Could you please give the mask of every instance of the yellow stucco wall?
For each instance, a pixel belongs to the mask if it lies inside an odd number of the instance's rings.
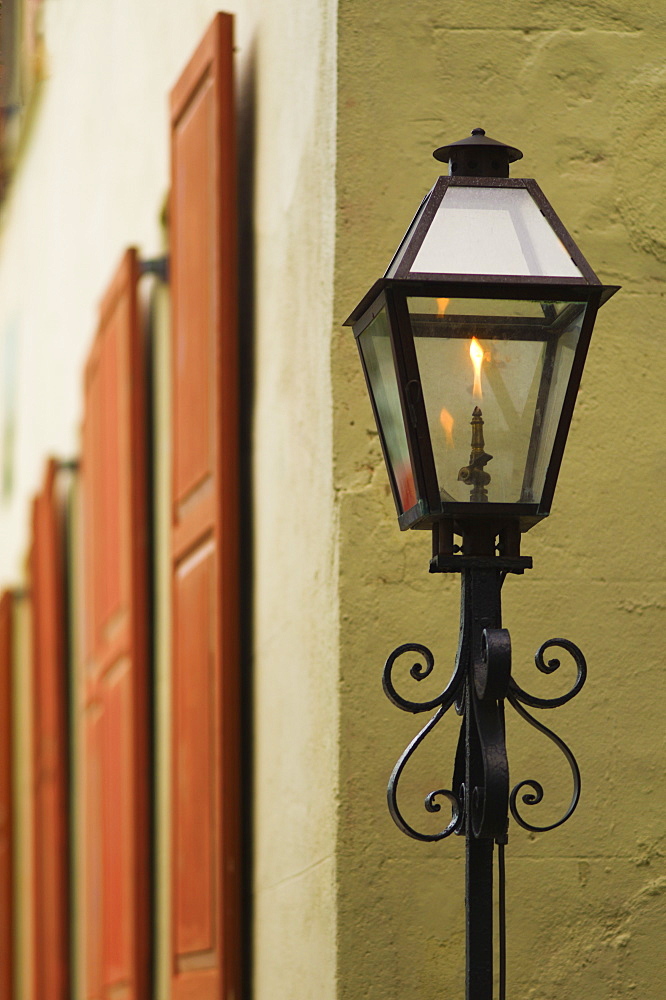
[[[624,287],[600,312],[551,517],[524,537],[523,550],[534,557],[534,571],[506,580],[503,616],[513,638],[515,673],[523,685],[544,694],[564,691],[569,677],[539,677],[530,659],[541,641],[560,634],[579,643],[589,660],[589,683],[574,703],[540,716],[572,745],[583,772],[583,797],[576,815],[561,829],[535,837],[512,824],[508,849],[508,996],[538,1000],[664,998],[662,941],[666,932],[666,803],[663,784],[664,682],[658,625],[663,618],[664,408],[663,296],[666,273],[666,142],[662,125],[666,106],[666,24],[660,4],[466,1],[446,4],[341,0],[339,12],[337,223],[335,318],[339,325],[374,279],[382,273],[422,197],[442,170],[430,155],[435,146],[464,137],[475,125],[525,151],[513,175],[535,177],[603,281]],[[451,675],[457,638],[458,580],[428,575],[429,534],[400,533],[351,332],[337,326],[333,349],[335,409],[335,482],[340,504],[340,821],[338,847],[339,1000],[418,1000],[462,997],[464,864],[460,839],[427,846],[408,840],[395,828],[386,811],[384,785],[396,758],[424,720],[395,710],[381,693],[381,668],[386,655],[402,641],[423,641],[435,651],[438,692]],[[545,780],[544,822],[568,802],[567,767],[547,741],[515,716],[508,720],[513,783],[529,776]],[[448,730],[420,748],[402,799],[411,817],[421,817],[424,794],[450,782],[457,723],[447,718]]]

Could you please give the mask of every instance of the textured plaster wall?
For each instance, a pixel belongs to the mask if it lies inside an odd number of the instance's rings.
[[[660,657],[664,604],[664,354],[662,346],[666,268],[666,142],[662,125],[666,108],[666,25],[661,4],[628,2],[463,2],[340,0],[339,39],[337,222],[335,317],[339,324],[387,263],[422,196],[440,172],[431,149],[483,125],[491,136],[519,146],[526,154],[513,175],[536,177],[602,280],[625,287],[600,313],[551,517],[524,538],[524,551],[534,557],[535,570],[507,581],[504,590],[505,623],[512,633],[515,671],[522,685],[543,694],[564,691],[571,676],[537,677],[530,657],[544,639],[563,634],[580,644],[589,659],[589,681],[579,698],[545,718],[572,745],[583,771],[583,797],[576,815],[559,831],[534,836],[512,825],[508,851],[508,996],[539,999],[662,1000],[666,897],[666,800],[664,792],[664,675]],[[429,535],[419,532],[400,534],[351,333],[339,328],[333,354],[335,402],[335,482],[340,504],[340,821],[338,851],[340,1000],[420,1000],[461,997],[463,988],[463,861],[460,840],[426,846],[406,839],[385,812],[384,786],[394,761],[422,722],[393,708],[382,694],[379,674],[388,651],[405,640],[426,642],[435,652],[438,692],[452,671],[457,635],[458,581],[428,574]],[[540,815],[546,823],[568,802],[567,767],[550,744],[515,717],[508,719],[512,779],[542,778],[547,789]],[[410,818],[429,824],[421,803],[427,791],[449,784],[457,723],[447,719],[448,731],[431,738],[405,782],[403,803]]]

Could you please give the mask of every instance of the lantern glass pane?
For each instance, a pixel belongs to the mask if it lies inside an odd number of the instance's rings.
[[[541,498],[586,307],[584,303],[412,297],[408,303],[439,488],[442,501],[538,502]]]
[[[358,341],[367,374],[386,455],[398,494],[401,512],[407,511],[416,504],[417,497],[398,389],[386,309],[384,307],[360,335]]]
[[[523,188],[492,188],[451,186],[446,192],[411,267],[414,273],[508,275],[523,276],[582,277],[581,272],[529,192]]]

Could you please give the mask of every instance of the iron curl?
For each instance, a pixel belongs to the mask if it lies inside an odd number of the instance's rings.
[[[515,699],[534,708],[553,709],[565,704],[579,693],[585,683],[587,675],[587,666],[585,658],[579,647],[569,640],[561,638],[553,638],[545,642],[540,646],[535,655],[535,663],[538,670],[546,674],[553,674],[561,665],[561,661],[557,658],[546,660],[544,655],[547,649],[555,647],[566,650],[572,656],[577,668],[577,674],[576,679],[571,689],[561,696],[550,698],[541,698],[530,694],[520,687],[512,677],[509,686],[509,693]]]
[[[397,761],[389,780],[387,790],[387,800],[390,815],[400,830],[411,838],[424,842],[432,842],[441,840],[453,834],[458,827],[461,815],[461,806],[454,793],[446,789],[437,789],[427,795],[424,803],[426,811],[437,814],[441,809],[441,804],[435,801],[437,796],[443,796],[451,803],[452,809],[451,819],[443,830],[433,834],[428,834],[417,830],[405,819],[400,810],[397,801],[398,784],[404,768],[414,752],[429,733],[444,715],[447,709],[440,707],[439,711],[434,715],[410,743]]]
[[[382,684],[385,694],[394,705],[404,711],[416,714],[442,707],[447,710],[455,699],[462,679],[463,671],[461,665],[457,664],[454,674],[444,691],[436,697],[425,701],[417,701],[405,698],[398,693],[393,682],[392,672],[396,662],[402,655],[409,652],[417,653],[424,658],[425,663],[414,662],[409,671],[410,676],[419,683],[433,672],[435,661],[434,656],[428,647],[418,643],[404,643],[396,648],[388,657],[384,666],[382,678]]]
[[[569,805],[562,816],[555,822],[542,826],[530,823],[521,816],[517,802],[520,793],[528,788],[532,790],[522,795],[522,802],[528,806],[538,805],[544,798],[544,789],[540,782],[533,779],[526,779],[518,783],[511,791],[509,803],[511,813],[515,821],[526,830],[533,832],[546,832],[556,828],[568,820],[578,805],[581,792],[581,778],[579,766],[571,750],[565,742],[551,730],[535,719],[519,702],[510,690],[507,699],[520,716],[536,729],[548,737],[562,752],[571,770],[573,785],[572,796]]]

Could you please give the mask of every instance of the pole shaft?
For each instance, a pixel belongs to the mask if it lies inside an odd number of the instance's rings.
[[[493,841],[466,836],[466,1000],[493,1000]]]
[[[466,919],[466,1000],[493,1000],[493,862],[494,842],[491,836],[475,836],[473,821],[476,795],[485,791],[486,776],[479,730],[481,719],[476,717],[477,703],[474,688],[474,664],[480,655],[482,633],[485,628],[501,628],[500,576],[495,572],[469,570],[463,573],[461,596],[461,623],[466,636],[463,642],[469,656],[466,682],[465,715],[466,874],[465,885]]]

